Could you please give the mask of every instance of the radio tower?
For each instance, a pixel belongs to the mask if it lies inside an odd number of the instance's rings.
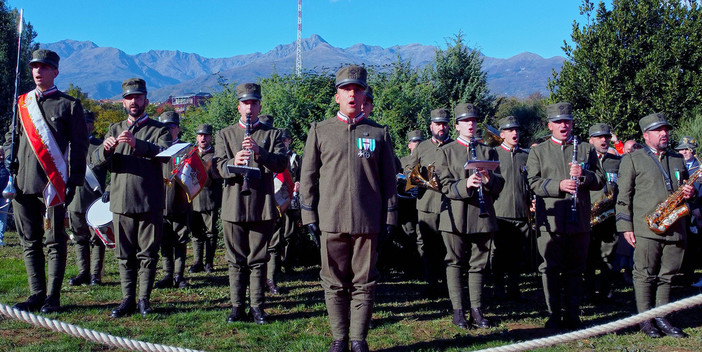
[[[303,0],[298,0],[298,19],[297,36],[297,40],[296,63],[296,67],[295,71],[297,76],[300,77],[302,72],[302,64],[301,33],[301,1]]]

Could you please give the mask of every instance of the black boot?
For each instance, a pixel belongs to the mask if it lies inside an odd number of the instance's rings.
[[[346,340],[334,340],[330,346],[328,352],[347,352],[349,351],[348,346],[348,341]]]
[[[191,273],[199,273],[204,271],[204,267],[203,264],[198,262],[198,263],[193,264],[189,269],[188,272]]]
[[[169,288],[173,288],[174,286],[174,281],[172,276],[168,275],[158,281],[154,284],[154,288],[160,289]]]
[[[36,312],[40,310],[43,305],[45,300],[44,296],[37,295],[33,295],[28,297],[26,301],[15,304],[13,307],[18,310],[30,312]]]
[[[482,311],[480,307],[476,308],[471,308],[471,313],[470,313],[473,324],[479,328],[490,328],[492,325],[490,321],[486,318],[483,315]]]
[[[148,299],[140,299],[138,302],[138,307],[141,314],[141,315],[145,317],[153,312],[153,310]]]
[[[113,318],[119,318],[134,313],[136,309],[136,304],[133,298],[126,298],[121,302],[119,306],[113,309],[110,316]]]
[[[102,282],[100,276],[96,275],[91,275],[90,278],[90,285],[93,286],[98,286],[102,285]]]
[[[41,313],[46,314],[58,312],[61,310],[60,305],[60,299],[57,295],[55,296],[51,296],[47,297],[45,301],[43,306],[41,308]]]
[[[266,319],[266,315],[262,308],[260,307],[251,307],[251,312],[253,319],[256,324],[265,324],[267,323]]]
[[[79,286],[85,284],[89,284],[90,280],[89,274],[85,273],[80,273],[79,275],[75,276],[68,281],[69,285],[74,286]]]
[[[243,309],[235,305],[232,309],[231,314],[227,317],[226,321],[229,323],[235,322],[243,320]]]
[[[680,329],[674,326],[664,317],[660,317],[658,318],[654,318],[655,325],[657,326],[660,331],[666,335],[677,338],[687,337],[687,334]]]
[[[355,340],[351,341],[351,351],[354,352],[369,352],[369,348],[367,342],[364,340]]]
[[[173,283],[175,287],[182,289],[187,288],[188,286],[187,282],[184,277],[180,276],[181,275],[176,275],[173,280]]]
[[[647,320],[639,324],[641,332],[642,332],[646,335],[651,338],[660,338],[663,336],[661,333],[651,320]]]
[[[276,295],[280,294],[280,292],[279,288],[275,283],[273,280],[268,279],[267,281],[266,279],[266,284],[269,292],[274,295]]]
[[[464,310],[460,309],[455,309],[454,311],[453,309],[453,314],[452,323],[457,326],[463,329],[468,329],[468,324],[465,318]]]

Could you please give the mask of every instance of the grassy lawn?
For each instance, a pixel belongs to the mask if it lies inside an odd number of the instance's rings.
[[[331,340],[322,291],[318,281],[319,267],[296,267],[294,273],[282,275],[282,296],[268,296],[266,309],[271,323],[261,326],[248,322],[228,324],[225,320],[230,310],[227,275],[223,252],[217,254],[215,274],[189,274],[190,288],[183,290],[177,289],[153,290],[152,301],[156,313],[146,318],[137,315],[120,319],[111,319],[108,314],[121,300],[116,262],[112,252],[108,250],[103,287],[63,285],[62,301],[65,311],[48,317],[104,333],[161,344],[212,351],[326,351]],[[543,329],[545,310],[540,278],[536,275],[527,275],[522,285],[524,299],[518,302],[488,301],[487,316],[497,322],[496,327],[485,330],[461,330],[451,324],[449,299],[428,300],[421,297],[422,283],[393,270],[384,270],[382,283],[378,286],[373,328],[367,336],[371,349],[378,351],[464,351],[499,346],[546,336],[558,333]],[[702,308],[697,307],[677,314],[672,317],[691,337],[684,339],[663,338],[654,340],[647,338],[634,328],[616,333],[545,349],[552,351],[702,351]],[[99,351],[115,349],[17,321],[0,318],[0,351]],[[0,247],[0,303],[10,306],[27,298],[28,288],[18,239],[15,233],[6,233],[6,247]],[[586,325],[605,323],[635,314],[632,289],[620,286],[612,303],[583,306],[583,320]],[[698,289],[679,287],[674,289],[674,299],[698,294]],[[76,274],[73,248],[70,244],[67,278]]]

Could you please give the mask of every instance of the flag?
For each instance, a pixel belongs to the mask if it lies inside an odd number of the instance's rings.
[[[293,182],[290,174],[287,168],[283,173],[279,173],[275,175],[274,182],[274,193],[275,197],[279,210],[282,214],[287,208],[289,206],[292,199],[293,189]]]
[[[198,194],[207,182],[207,171],[202,160],[197,152],[197,148],[195,148],[189,152],[185,158],[183,158],[173,171],[173,176],[183,187],[188,197],[189,203]]]

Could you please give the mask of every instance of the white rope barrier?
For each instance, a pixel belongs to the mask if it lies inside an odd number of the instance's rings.
[[[200,352],[200,351],[177,347],[168,346],[124,338],[111,335],[86,329],[59,321],[46,318],[0,304],[0,314],[12,318],[37,326],[64,333],[80,338],[105,345],[129,350],[138,351],[151,352],[155,351],[160,352]]]
[[[588,338],[617,331],[657,317],[661,317],[674,312],[686,309],[702,304],[702,293],[698,295],[672,302],[667,304],[627,318],[577,331],[567,333],[523,342],[514,344],[479,350],[478,352],[510,352],[531,350]]]

